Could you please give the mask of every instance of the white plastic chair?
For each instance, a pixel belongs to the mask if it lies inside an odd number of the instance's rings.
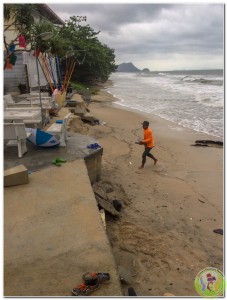
[[[18,156],[19,158],[23,157],[24,153],[28,152],[27,151],[26,140],[26,138],[30,136],[32,134],[29,132],[27,133],[25,129],[25,124],[23,123],[5,123],[4,126],[4,140],[9,140],[9,142],[5,145],[10,146],[17,146],[18,148]]]
[[[68,113],[64,118],[62,122],[63,123],[54,123],[45,131],[55,136],[59,139],[60,143],[60,146],[66,146],[66,141],[68,140],[67,133],[68,120],[71,113]]]

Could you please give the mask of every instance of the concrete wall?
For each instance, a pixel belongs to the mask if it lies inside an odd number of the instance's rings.
[[[101,149],[91,154],[90,154],[84,158],[88,172],[89,179],[90,179],[92,185],[95,182],[100,180],[101,176],[101,164],[103,152],[103,148],[101,148]]]

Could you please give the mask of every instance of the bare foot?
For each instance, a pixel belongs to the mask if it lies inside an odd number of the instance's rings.
[[[154,161],[154,164],[155,166],[158,160],[156,158]]]
[[[143,169],[145,167],[141,165],[138,169]]]

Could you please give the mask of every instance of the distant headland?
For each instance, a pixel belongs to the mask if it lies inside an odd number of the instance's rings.
[[[146,68],[142,70],[141,70],[136,67],[135,67],[133,63],[129,62],[130,63],[122,63],[118,65],[117,72],[121,72],[138,73],[150,73],[150,70],[147,68]]]

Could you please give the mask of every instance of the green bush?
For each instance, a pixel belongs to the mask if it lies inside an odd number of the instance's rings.
[[[71,82],[72,89],[77,91],[79,94],[83,94],[83,92],[85,92],[89,87],[88,85],[77,82]]]
[[[72,88],[72,89],[77,91],[77,93],[82,94],[89,89],[92,95],[97,95],[99,91],[97,88],[93,88],[87,84],[76,82],[71,82],[70,84]]]

